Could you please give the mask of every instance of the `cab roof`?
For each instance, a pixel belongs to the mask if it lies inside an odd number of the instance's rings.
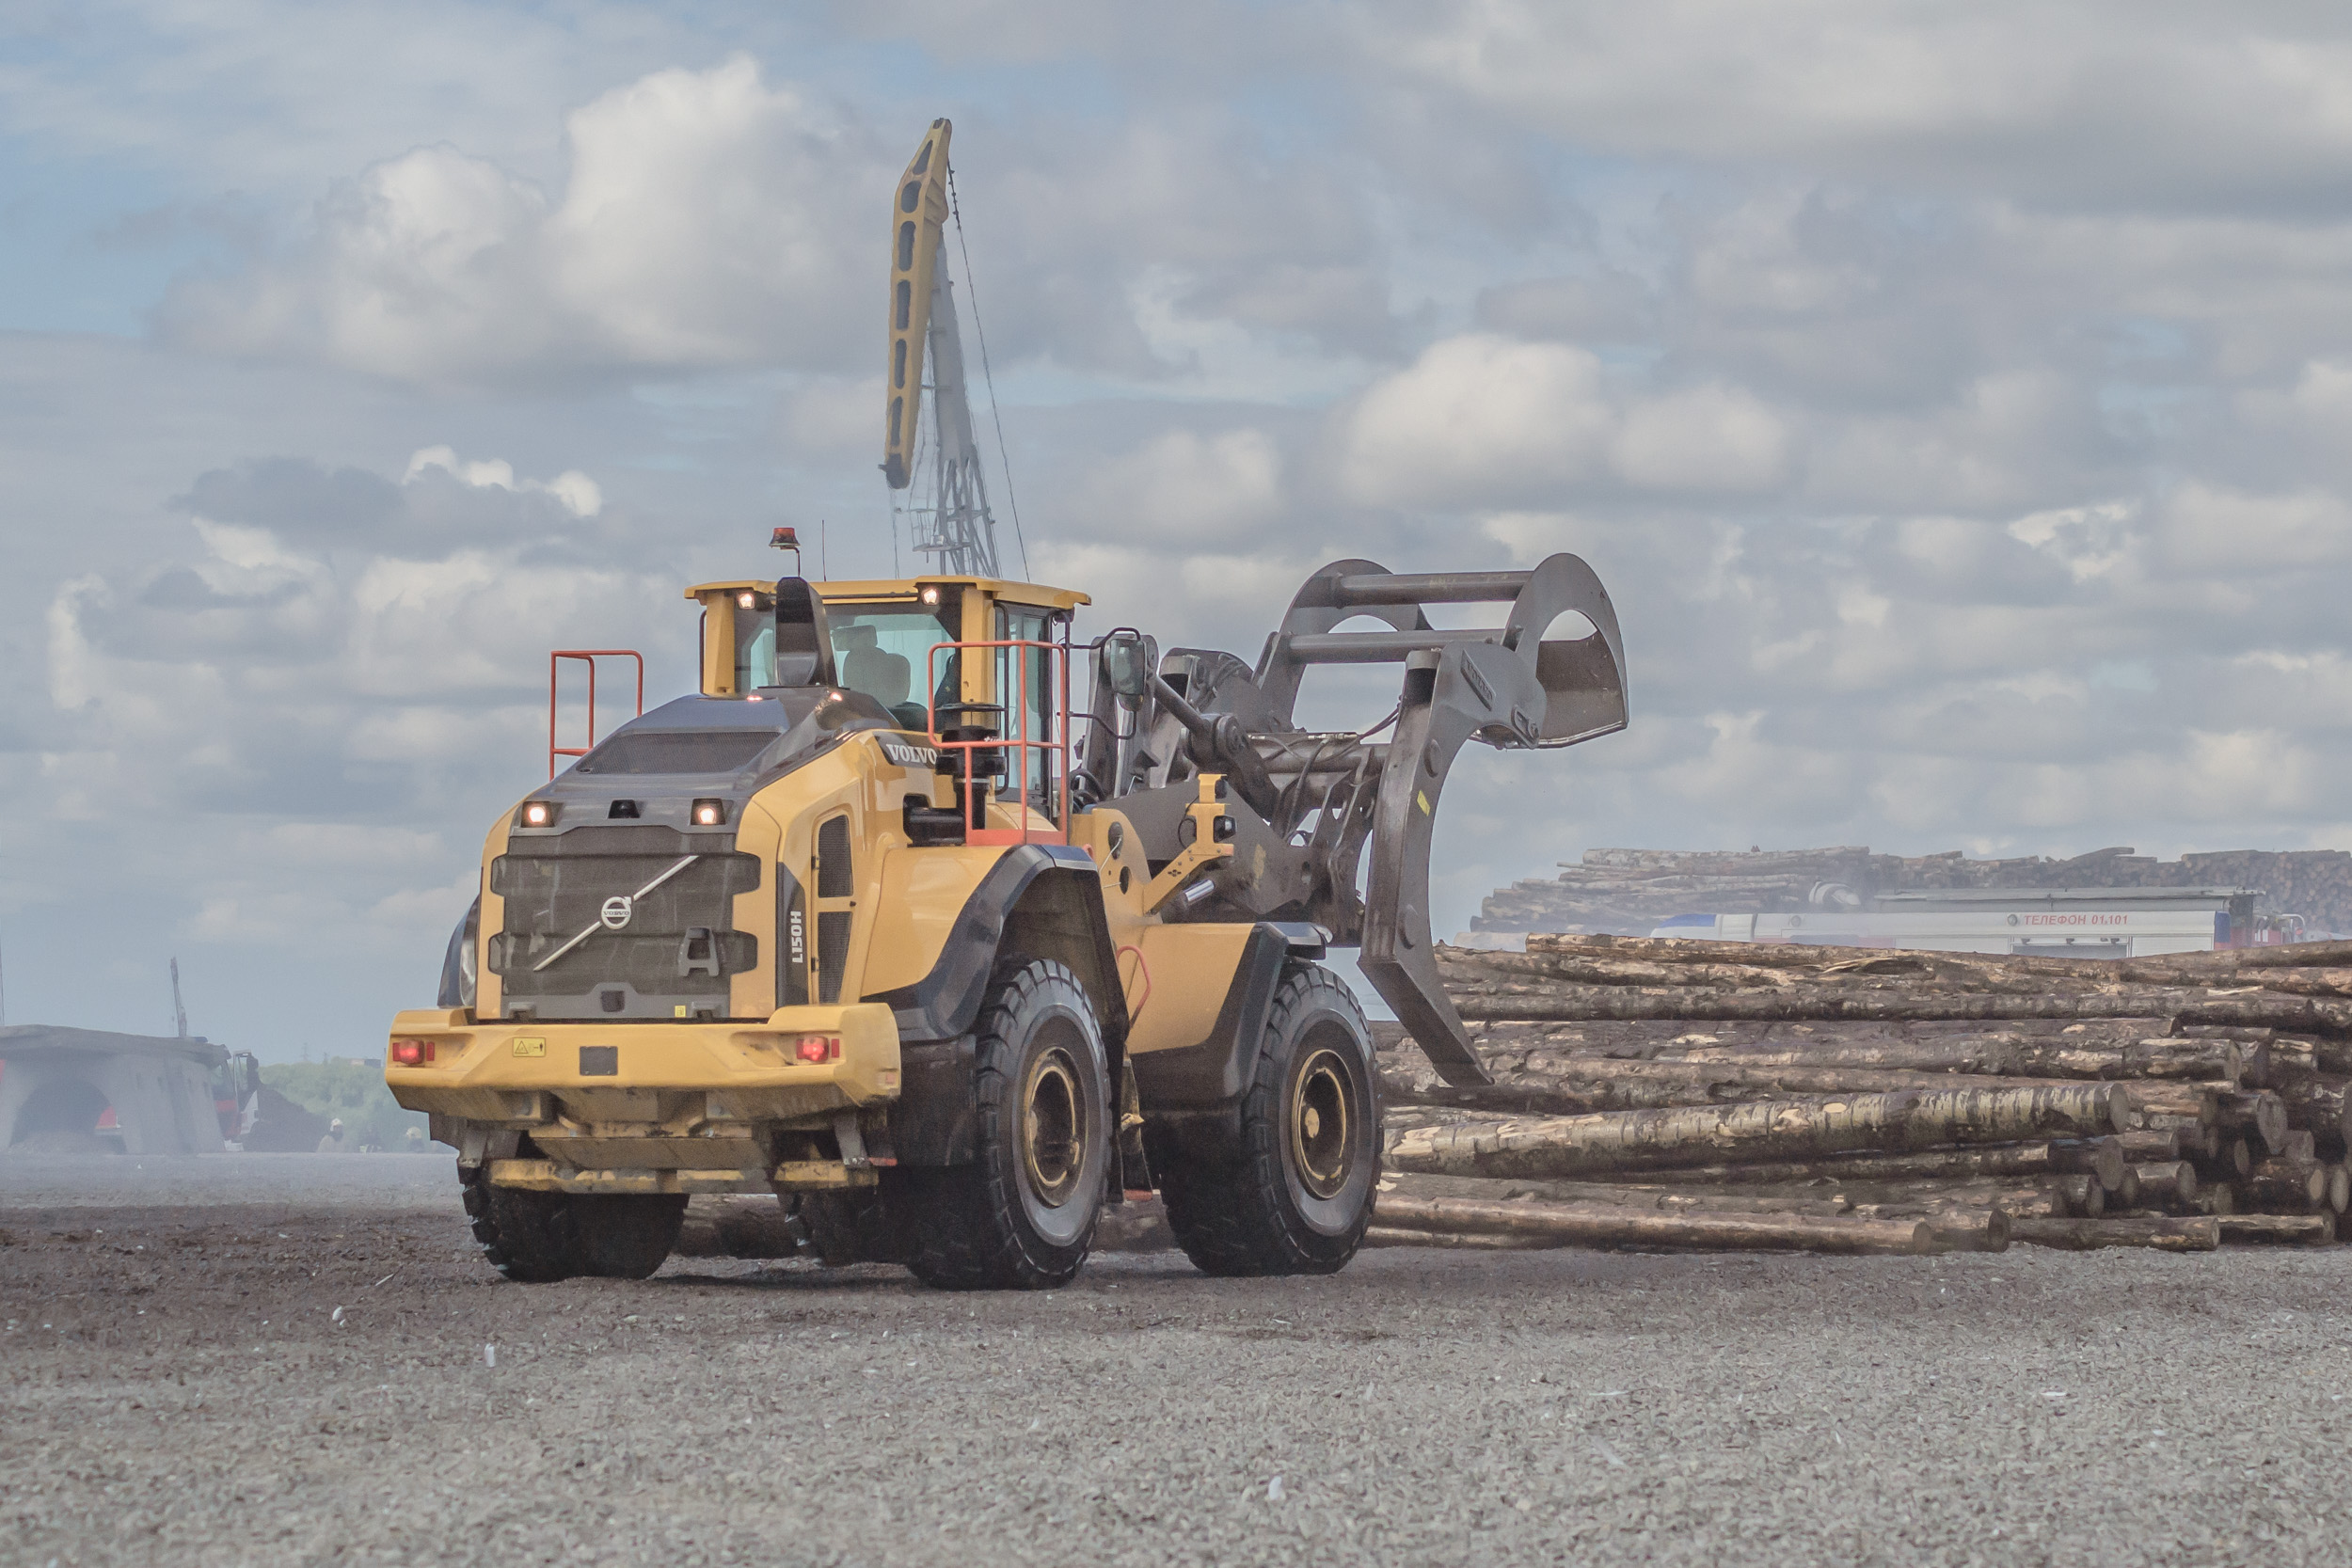
[[[863,602],[914,598],[922,587],[929,585],[973,587],[1002,602],[1066,610],[1092,602],[1085,593],[1043,585],[963,575],[945,574],[907,579],[870,579],[813,582],[811,586],[826,602]],[[697,601],[707,594],[772,590],[775,578],[715,581],[690,586],[683,596]]]

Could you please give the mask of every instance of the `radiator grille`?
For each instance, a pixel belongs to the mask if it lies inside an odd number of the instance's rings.
[[[508,1010],[525,1005],[539,1018],[675,1018],[725,1014],[732,974],[755,968],[758,960],[756,938],[732,929],[733,899],[761,883],[757,859],[733,851],[731,837],[690,835],[651,825],[643,828],[581,828],[551,837],[515,841],[491,865],[490,889],[504,900],[502,928],[489,942],[488,966],[501,976]],[[548,961],[584,930],[592,934]]]

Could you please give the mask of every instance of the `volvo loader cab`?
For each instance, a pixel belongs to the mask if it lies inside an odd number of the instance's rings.
[[[1460,745],[1562,746],[1624,726],[1623,658],[1608,597],[1581,561],[1558,555],[1531,572],[1402,575],[1343,560],[1310,578],[1255,665],[1209,649],[1168,649],[1129,627],[1073,641],[1083,594],[974,576],[816,584],[794,577],[703,584],[700,689],[627,722],[516,805],[486,836],[479,900],[453,938],[437,1006],[398,1014],[388,1048],[387,1084],[457,1151],[464,1200],[489,1261],[516,1280],[650,1274],[669,1253],[691,1193],[774,1192],[828,1261],[897,1260],[943,1288],[1054,1286],[1076,1274],[1104,1206],[1156,1189],[1179,1243],[1202,1270],[1229,1275],[1336,1271],[1355,1253],[1370,1216],[1380,1148],[1372,1047],[1359,1002],[1320,961],[1330,945],[1359,945],[1362,971],[1449,1078],[1483,1080],[1430,957],[1426,868],[1435,807]],[[1402,665],[1396,711],[1368,731],[1307,732],[1291,716],[1304,670],[1331,663]],[[1425,603],[1507,603],[1499,627],[1435,629]],[[1084,708],[1073,708],[1072,665],[1090,678]]]

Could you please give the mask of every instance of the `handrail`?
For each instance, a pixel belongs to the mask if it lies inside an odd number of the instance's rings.
[[[635,650],[605,649],[551,650],[549,657],[548,726],[548,778],[555,777],[557,757],[581,757],[594,749],[596,742],[596,658],[608,657],[632,658],[637,665],[636,716],[643,716],[644,692],[644,662],[642,654]],[[577,659],[587,665],[588,684],[587,736],[585,745],[577,749],[557,746],[557,690],[559,660]]]
[[[967,844],[1069,842],[1071,804],[1068,748],[1070,730],[1068,644],[1032,640],[979,640],[933,643],[926,655],[927,718],[932,745],[944,752],[963,753],[961,804]],[[969,740],[947,740],[941,736],[937,701],[941,678],[937,656],[970,649],[1039,649],[1047,652],[1049,677],[1058,685],[1059,736],[1041,739],[1026,735],[1030,665],[1025,657],[1011,658],[1017,680],[1014,701],[1003,706],[1008,720],[1017,717],[1022,731]],[[1046,758],[1046,783],[1058,812],[1052,831],[1039,831],[1030,825],[1036,814],[1027,797],[1025,766],[1010,772],[1018,782],[1019,828],[1009,830],[987,828],[979,793],[971,787],[981,752],[1041,752]],[[963,666],[960,656],[953,666],[961,672]]]

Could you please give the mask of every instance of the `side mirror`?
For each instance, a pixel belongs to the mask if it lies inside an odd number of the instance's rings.
[[[1156,650],[1152,639],[1129,628],[1113,631],[1103,640],[1098,657],[1098,678],[1115,693],[1121,706],[1132,712],[1137,710],[1149,690],[1150,677],[1156,660]]]

